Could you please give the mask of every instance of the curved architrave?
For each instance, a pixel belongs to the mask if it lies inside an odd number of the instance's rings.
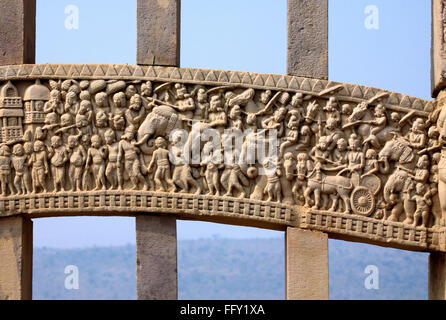
[[[182,193],[124,190],[93,191],[88,187],[83,192],[55,192],[51,191],[21,195],[0,196],[0,216],[27,214],[33,217],[46,217],[76,215],[133,215],[142,213],[172,214],[184,219],[191,219],[283,230],[288,226],[327,232],[331,237],[417,251],[446,251],[444,227],[434,226],[425,227],[407,224],[402,221],[390,221],[386,213],[385,201],[381,199],[369,218],[356,214],[305,208],[290,197],[291,182],[287,182],[282,178],[278,178],[282,186],[283,201],[266,201],[263,196],[240,199],[234,196],[197,195]],[[12,81],[22,93],[36,79],[46,83],[50,80],[54,82],[68,80],[83,81],[105,80],[108,85],[121,81],[125,81],[125,86],[140,86],[141,82],[149,81],[159,86],[166,83],[181,84],[187,89],[203,87],[230,91],[239,98],[242,107],[248,107],[260,93],[268,90],[278,93],[300,94],[303,100],[329,104],[332,98],[339,103],[371,106],[382,105],[388,113],[398,113],[403,119],[407,116],[428,119],[434,102],[373,88],[330,81],[278,75],[249,73],[243,72],[120,65],[81,65],[48,64],[40,65],[0,66],[0,84]],[[265,187],[265,179],[256,179],[250,186],[251,197],[258,185]],[[247,100],[242,96],[248,90],[253,90],[255,96]],[[389,179],[388,175],[379,175],[383,185]],[[307,102],[302,101],[302,112]],[[32,124],[32,130],[36,129],[37,125]],[[100,91],[108,91],[104,86]],[[407,131],[403,124],[401,130]],[[125,87],[117,90],[124,92]],[[282,171],[286,171],[282,162]],[[50,88],[52,84],[44,84]]]

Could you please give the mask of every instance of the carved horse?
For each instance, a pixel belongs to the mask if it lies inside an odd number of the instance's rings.
[[[330,211],[336,211],[339,197],[341,197],[344,203],[345,213],[349,213],[351,209],[350,202],[349,194],[353,188],[353,185],[350,179],[345,177],[339,176],[330,176],[322,175],[321,180],[314,178],[315,172],[308,178],[308,185],[305,191],[304,195],[307,207],[310,207],[311,194],[314,194],[315,202],[313,209],[320,209],[321,205],[321,195],[329,195],[333,202],[332,206]]]

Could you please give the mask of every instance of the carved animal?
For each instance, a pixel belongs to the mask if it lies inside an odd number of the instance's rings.
[[[353,184],[351,183],[350,179],[345,177],[339,176],[327,176],[323,175],[320,181],[313,177],[313,174],[308,180],[308,185],[304,195],[306,202],[306,206],[309,207],[310,200],[311,194],[314,194],[315,202],[313,209],[320,209],[321,205],[321,195],[330,195],[333,202],[332,206],[330,211],[336,211],[338,202],[338,197],[341,197],[344,203],[344,213],[349,213],[351,209],[349,195],[353,188]]]
[[[143,122],[140,126],[138,130],[137,138],[138,142],[137,145],[140,145],[141,150],[145,155],[148,152],[147,147],[147,142],[151,139],[159,137],[168,137],[171,132],[175,129],[182,129],[182,122],[181,118],[175,110],[171,107],[164,105],[160,106],[154,107],[152,111],[148,114]]]
[[[405,139],[401,137],[394,137],[393,139],[387,142],[379,154],[379,159],[384,161],[384,168],[381,173],[389,173],[389,161],[394,161],[400,164],[411,164],[415,157],[413,150]]]
[[[384,187],[384,199],[387,204],[392,208],[390,217],[388,219],[392,221],[398,221],[400,216],[404,210],[404,208],[401,201],[395,201],[395,199],[399,199],[399,194],[403,191],[405,183],[408,177],[408,173],[402,170],[398,169],[389,177],[387,182]]]

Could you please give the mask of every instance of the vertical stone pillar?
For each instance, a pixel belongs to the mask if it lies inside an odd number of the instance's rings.
[[[177,272],[177,251],[176,218],[165,216],[137,215],[136,220],[137,270],[137,299],[142,300],[157,300],[161,299],[172,300],[177,299],[178,295]],[[180,67],[180,21],[181,11],[180,0],[137,0],[137,65],[146,65]]]
[[[32,284],[33,228],[31,220],[21,216],[14,217],[0,218],[0,300],[28,300],[32,299]],[[0,0],[0,65],[35,64],[36,5],[36,0]]]
[[[136,216],[136,234],[137,256],[137,298],[140,300],[176,300],[178,297],[177,282],[177,248],[176,225],[176,219],[171,217],[143,215]]]
[[[181,14],[180,9],[181,0],[137,0],[137,64],[142,65],[150,65],[179,67],[180,63],[180,18]]]
[[[429,254],[428,288],[428,298],[431,300],[446,300],[446,254],[438,252],[433,252]]]
[[[287,228],[285,240],[286,296],[286,300],[329,300],[329,295],[328,243],[328,235],[323,233],[315,232],[293,228]]]
[[[431,49],[431,84],[432,96],[436,97],[440,90],[446,87],[446,3],[442,0],[432,0],[432,31],[431,42],[432,40]]]
[[[320,79],[328,79],[328,0],[288,0],[287,19],[288,38],[287,49],[287,71],[288,75],[292,75]]]
[[[33,233],[32,220],[19,216],[18,217],[0,218],[0,300],[32,300],[32,267],[33,245]]]
[[[0,65],[32,64],[35,63],[35,40],[36,24],[35,20],[36,14],[36,0],[2,0],[0,3]]]

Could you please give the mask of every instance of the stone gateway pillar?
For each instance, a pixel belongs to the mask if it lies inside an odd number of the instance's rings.
[[[329,300],[329,273],[328,250],[328,238],[327,234],[293,228],[288,228],[286,232],[285,246],[286,272],[286,300]]]
[[[142,300],[177,300],[178,294],[176,217],[167,216],[138,215],[136,219],[137,299]],[[152,0],[137,0],[137,65],[170,66],[179,68],[180,60],[180,0],[166,0],[162,1]]]
[[[33,248],[33,224],[31,220],[23,217],[0,218],[0,300],[32,300],[32,270]]]
[[[140,300],[176,300],[178,297],[177,280],[177,247],[176,224],[176,219],[170,217],[138,215],[136,219],[137,257],[137,298]]]
[[[18,216],[9,218],[3,217],[0,218],[0,300],[32,300],[32,268],[33,246],[33,225],[31,220],[25,217]],[[0,65],[9,65],[30,64],[35,63],[35,36],[36,0],[2,0],[0,3]]]
[[[287,71],[289,75],[306,77],[318,79],[328,79],[328,0],[288,0],[287,7],[287,40]],[[301,230],[294,228],[287,228],[286,233],[285,249],[286,269],[286,300],[325,300],[329,298],[328,258],[328,234]]]

